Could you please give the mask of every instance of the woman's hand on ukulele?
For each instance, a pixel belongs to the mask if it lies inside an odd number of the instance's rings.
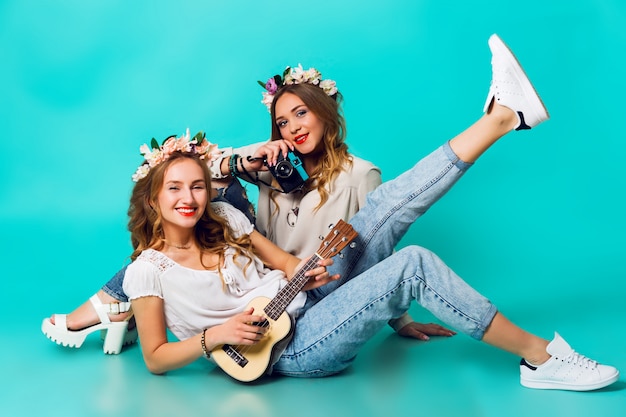
[[[303,289],[306,291],[320,287],[328,283],[339,279],[340,275],[338,274],[331,276],[325,268],[333,264],[332,258],[328,258],[326,259],[320,259],[317,263],[319,266],[310,270],[305,273],[305,276],[309,276],[309,280]],[[308,259],[301,262],[297,269],[299,269]]]
[[[213,334],[211,336],[214,341],[219,341],[215,344],[246,345],[253,345],[259,342],[263,337],[268,329],[267,322],[263,316],[253,314],[255,309],[251,307],[243,312],[234,316],[221,325],[211,328]]]

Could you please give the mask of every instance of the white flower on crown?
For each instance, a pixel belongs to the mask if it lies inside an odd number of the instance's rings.
[[[137,182],[141,179],[145,178],[148,174],[150,170],[150,166],[146,164],[142,164],[133,175],[132,178],[133,182]]]
[[[271,107],[271,105],[273,101],[274,95],[267,92],[263,92],[263,98],[261,102],[268,108],[268,111]]]
[[[319,87],[322,88],[327,95],[331,96],[335,95],[338,91],[337,87],[336,86],[336,82],[332,80],[326,79],[327,80],[323,80],[319,83]]]

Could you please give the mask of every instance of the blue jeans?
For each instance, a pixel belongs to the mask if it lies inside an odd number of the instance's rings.
[[[221,201],[229,203],[243,212],[251,223],[255,225],[255,213],[254,208],[249,201],[245,190],[238,179],[234,179],[227,187],[218,189],[218,195],[211,201]],[[121,302],[127,302],[128,298],[123,289],[123,283],[126,267],[124,267],[114,275],[102,288],[103,291]]]
[[[394,253],[394,248],[413,222],[449,190],[470,166],[455,155],[446,143],[396,179],[384,183],[368,195],[366,204],[349,222],[359,234],[355,248],[344,252],[344,258],[336,258],[330,272],[342,274],[341,280],[309,292],[307,302],[296,322],[294,337],[272,369],[274,373],[305,377],[326,376],[340,372],[351,364],[361,347],[392,319],[405,314],[414,299],[445,323],[480,341],[497,311],[495,306],[466,283],[429,250],[416,246],[411,246]]]

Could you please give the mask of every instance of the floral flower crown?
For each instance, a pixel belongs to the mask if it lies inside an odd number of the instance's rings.
[[[140,154],[145,157],[145,162],[139,166],[132,179],[135,183],[147,176],[151,168],[156,166],[168,159],[176,151],[198,154],[200,159],[204,159],[208,156],[211,162],[215,161],[221,154],[216,144],[213,144],[207,141],[203,132],[198,132],[191,140],[188,128],[185,134],[179,137],[171,136],[165,139],[162,145],[159,145],[156,139],[152,138],[150,146],[143,144],[140,148]]]
[[[335,81],[328,79],[322,81],[322,74],[316,69],[312,67],[307,70],[303,69],[300,63],[296,68],[287,67],[284,71],[282,75],[276,75],[268,79],[266,83],[259,81],[257,82],[266,90],[263,94],[263,98],[261,102],[267,106],[269,112],[275,95],[279,88],[286,85],[308,83],[319,87],[329,96],[334,98],[338,92]]]

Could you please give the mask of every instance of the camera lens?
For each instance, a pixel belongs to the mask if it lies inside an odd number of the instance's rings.
[[[275,168],[275,171],[276,177],[281,178],[288,178],[292,175],[293,169],[293,167],[289,161],[284,160],[279,162],[278,162]]]

